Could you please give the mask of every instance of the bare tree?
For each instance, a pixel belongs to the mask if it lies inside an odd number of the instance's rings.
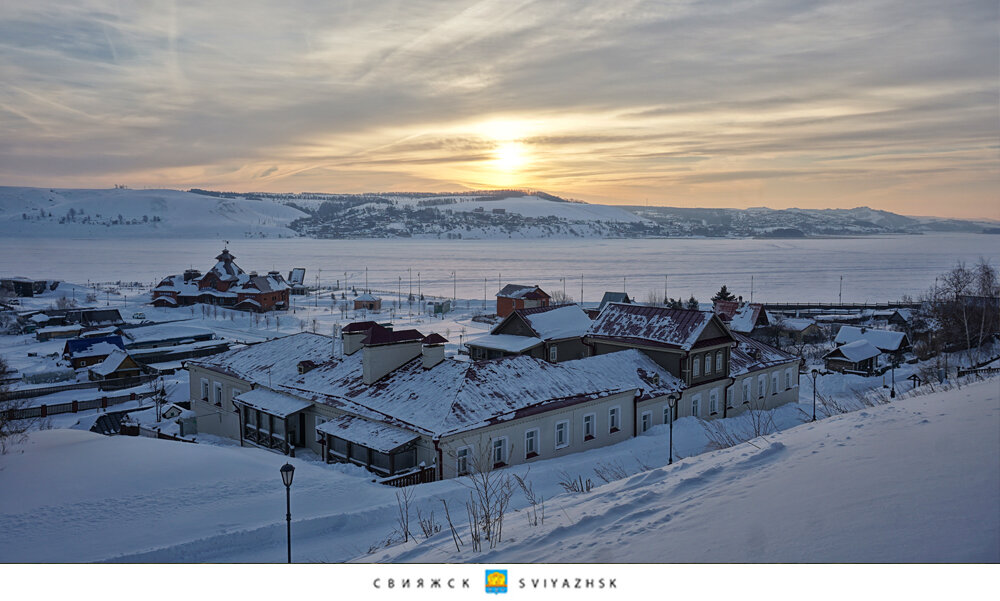
[[[28,431],[33,425],[35,418],[22,419],[20,412],[28,407],[28,401],[24,399],[11,400],[7,398],[8,388],[7,384],[0,383],[0,454],[6,454],[8,450],[25,439]],[[0,355],[0,373],[8,372],[8,367],[4,358]]]
[[[563,304],[572,303],[574,300],[572,296],[563,292],[562,290],[555,290],[551,295],[551,304]]]
[[[502,538],[502,529],[504,517],[514,490],[514,484],[508,473],[497,469],[490,452],[493,442],[490,438],[485,448],[480,448],[471,457],[470,470],[462,482],[470,491],[470,501],[466,503],[470,522],[470,536],[472,537],[474,550],[480,550],[482,537],[488,540],[491,548],[495,548]]]
[[[409,529],[410,509],[410,505],[414,492],[412,487],[407,487],[396,492],[398,514],[397,515],[397,522],[403,538],[403,542],[407,542],[411,536]]]

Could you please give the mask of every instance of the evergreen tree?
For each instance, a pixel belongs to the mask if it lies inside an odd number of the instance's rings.
[[[692,295],[688,300],[686,304],[686,308],[692,310],[699,310],[699,301]]]
[[[711,300],[716,301],[732,301],[736,299],[736,296],[729,292],[726,285],[722,285],[719,291],[713,296]]]

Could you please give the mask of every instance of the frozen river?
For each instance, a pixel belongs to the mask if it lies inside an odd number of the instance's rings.
[[[692,294],[704,302],[724,283],[732,292],[750,298],[752,275],[754,301],[784,301],[837,302],[843,276],[843,301],[853,302],[894,300],[905,294],[916,296],[934,284],[934,278],[960,261],[973,263],[983,256],[996,266],[1000,263],[1000,236],[976,234],[938,234],[847,238],[770,240],[746,239],[416,240],[398,239],[334,240],[295,239],[235,240],[229,245],[240,266],[249,271],[277,269],[286,275],[293,266],[307,268],[307,284],[313,285],[322,268],[322,283],[363,286],[367,267],[369,288],[408,291],[411,274],[414,294],[420,285],[422,293],[451,297],[455,288],[458,298],[492,298],[498,283],[538,284],[550,292],[564,289],[575,301],[580,299],[582,277],[584,302],[596,302],[605,290],[625,290],[642,302],[651,291],[687,298]],[[215,240],[57,239],[0,239],[0,274],[74,281],[153,281],[191,267],[204,271],[212,266],[223,242]]]

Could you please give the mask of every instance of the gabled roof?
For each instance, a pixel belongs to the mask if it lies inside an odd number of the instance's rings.
[[[500,331],[506,323],[517,315],[523,320],[537,337],[545,341],[584,336],[593,322],[577,304],[520,309],[516,310],[493,329],[490,333]]]
[[[129,356],[128,353],[120,349],[115,349],[99,364],[93,367],[89,370],[102,376],[106,376],[116,371]]]
[[[543,344],[543,340],[536,337],[501,334],[488,334],[469,341],[468,340],[467,346],[498,350],[506,352],[519,353]]]
[[[363,321],[361,322],[353,322],[349,324],[342,329],[342,333],[349,333],[364,332],[378,325],[375,321]]]
[[[380,298],[369,293],[365,293],[358,296],[353,300],[357,301],[368,302],[373,302],[381,300]]]
[[[854,342],[860,340],[866,340],[875,347],[884,352],[895,352],[908,345],[905,333],[886,330],[845,326],[841,327],[834,342],[839,345]]]
[[[632,301],[625,292],[618,292],[606,291],[603,296],[598,309],[600,312],[608,303],[618,303],[631,304]]]
[[[428,345],[444,344],[449,341],[438,333],[432,333],[424,338],[421,344]]]
[[[319,432],[326,433],[364,446],[383,453],[389,453],[406,444],[419,438],[419,435],[409,430],[389,425],[383,422],[374,421],[350,415],[341,415],[325,422],[316,428]]]
[[[759,370],[790,362],[797,362],[799,358],[760,341],[736,332],[731,332],[738,343],[731,349],[730,362],[730,377],[735,377]]]
[[[878,356],[882,352],[866,340],[857,340],[857,341],[845,344],[836,348],[823,357],[824,359],[833,358],[843,358],[853,363],[857,363]]]
[[[723,321],[727,323],[732,331],[744,333],[749,333],[758,325],[765,325],[769,323],[767,315],[763,309],[763,305],[758,303],[750,303],[735,301],[714,301],[713,310]]]
[[[719,320],[712,312],[630,304],[610,303],[593,322],[587,333],[587,337],[624,342],[691,350],[709,323],[714,319]],[[724,331],[726,326],[718,322]]]
[[[496,296],[505,298],[522,299],[537,300],[546,298],[550,298],[548,294],[543,291],[537,286],[528,286],[512,284],[508,284],[497,293]]]
[[[283,418],[309,407],[312,403],[296,397],[263,388],[256,388],[247,392],[242,393],[234,398],[234,402],[259,410],[279,418]]]

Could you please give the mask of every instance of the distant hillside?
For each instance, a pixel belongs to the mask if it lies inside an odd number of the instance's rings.
[[[291,237],[336,238],[375,238],[404,237],[446,239],[568,238],[625,238],[690,236],[775,238],[840,235],[909,234],[943,231],[979,233],[996,230],[996,223],[908,217],[868,208],[814,210],[753,208],[744,210],[600,205],[569,200],[539,191],[500,190],[451,193],[286,194],[229,192],[202,190],[59,189],[0,187],[0,235],[11,237],[64,236],[86,238],[128,237],[219,238],[229,239]]]

